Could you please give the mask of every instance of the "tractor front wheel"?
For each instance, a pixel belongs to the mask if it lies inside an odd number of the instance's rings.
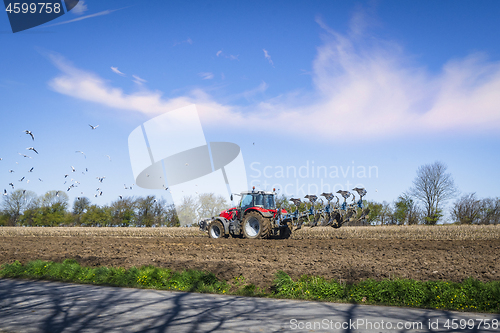
[[[242,224],[242,228],[245,238],[254,239],[268,238],[271,230],[271,224],[269,219],[265,218],[257,212],[252,211],[247,214],[244,219]]]
[[[208,228],[208,231],[209,237],[213,239],[224,238],[226,237],[225,233],[224,228],[221,222],[217,220],[215,220],[211,222]]]

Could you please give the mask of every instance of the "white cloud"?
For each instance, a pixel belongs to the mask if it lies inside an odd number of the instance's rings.
[[[216,54],[217,58],[218,57],[222,54],[222,50],[219,50]]]
[[[115,73],[122,76],[126,76],[126,74],[125,74],[120,71],[119,71],[117,67],[111,67],[111,70]]]
[[[71,10],[72,13],[77,15],[81,15],[88,10],[88,8],[86,4],[85,5],[85,0],[80,0],[76,6]]]
[[[268,58],[269,63],[274,67],[274,64],[272,60],[270,55],[269,55],[267,50],[263,49],[264,55],[267,60]]]
[[[190,104],[196,104],[206,125],[219,126],[222,121],[232,128],[252,128],[264,131],[272,130],[278,135],[302,135],[306,138],[344,142],[359,139],[396,138],[437,134],[454,131],[464,135],[489,131],[497,133],[500,129],[500,62],[488,61],[484,55],[474,54],[462,59],[449,60],[438,73],[432,73],[422,67],[410,62],[399,45],[370,36],[370,42],[366,43],[359,29],[354,33],[340,34],[318,20],[318,24],[323,28],[322,43],[312,64],[311,76],[314,88],[311,92],[292,91],[273,98],[263,98],[244,107],[234,104],[217,102],[212,95],[200,89],[195,89],[181,97],[166,98],[158,91],[143,90],[139,93],[128,94],[98,76],[75,68],[60,58],[51,57],[62,74],[50,81],[50,86],[56,91],[73,97],[98,103],[117,109],[132,110],[152,116]],[[238,97],[255,98],[267,89],[267,84],[263,81],[258,87],[242,93]],[[199,73],[203,79],[213,78],[213,73]]]
[[[198,74],[203,80],[212,79],[214,78],[214,74],[210,72],[202,72]]]

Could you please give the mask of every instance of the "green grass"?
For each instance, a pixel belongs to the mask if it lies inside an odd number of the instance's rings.
[[[340,283],[334,280],[326,280],[320,277],[303,276],[296,281],[282,271],[277,272],[272,286],[266,291],[246,282],[244,277],[235,277],[231,282],[221,281],[211,272],[192,270],[177,272],[167,269],[150,266],[129,269],[100,267],[92,268],[80,266],[75,260],[68,259],[61,263],[36,260],[23,265],[17,261],[13,263],[0,266],[0,277],[39,279],[127,287],[160,289],[195,292],[296,299],[385,305],[465,311],[500,313],[500,281],[483,282],[469,278],[461,283],[441,281],[419,281],[408,279],[401,279],[377,281],[369,279],[353,284]]]
[[[171,270],[149,266],[138,268],[133,267],[129,269],[100,267],[95,268],[83,267],[78,264],[75,260],[67,259],[63,263],[47,262],[39,260],[33,261],[23,265],[17,261],[12,264],[5,264],[0,267],[0,277],[11,278],[25,278],[72,282],[102,285],[161,289],[208,293],[225,293],[229,290],[230,285],[223,281],[219,281],[213,273],[194,270],[190,270],[179,272],[172,272]]]
[[[470,278],[460,283],[441,281],[418,281],[410,279],[401,279],[377,281],[369,279],[353,284],[342,284],[334,280],[326,280],[320,277],[303,276],[297,281],[293,281],[285,272],[277,272],[273,287],[274,294],[286,298],[312,300],[320,300],[398,306],[426,308],[450,310],[482,312],[493,312],[500,313],[500,281],[483,282]]]

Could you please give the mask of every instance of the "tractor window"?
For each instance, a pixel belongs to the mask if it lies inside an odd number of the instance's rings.
[[[274,209],[276,208],[274,200],[274,196],[272,195],[265,195],[264,198],[264,208],[267,209]]]
[[[240,203],[241,208],[245,209],[252,206],[253,196],[248,194],[246,195],[244,195],[241,200],[241,205]]]
[[[254,206],[262,208],[264,208],[264,196],[262,194],[259,194],[255,195],[255,201]]]

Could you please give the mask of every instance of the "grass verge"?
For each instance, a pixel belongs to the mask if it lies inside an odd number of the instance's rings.
[[[408,279],[401,279],[377,281],[369,279],[353,284],[340,283],[334,280],[326,280],[320,277],[304,276],[295,281],[283,271],[277,272],[270,292],[258,288],[254,285],[245,283],[244,277],[235,277],[231,282],[221,281],[211,272],[191,270],[176,272],[167,269],[150,266],[129,269],[100,267],[96,268],[82,267],[74,260],[68,259],[61,263],[49,262],[38,260],[21,265],[18,261],[0,266],[0,277],[9,278],[27,278],[126,287],[134,287],[195,292],[310,300],[399,306],[450,310],[500,313],[500,281],[483,282],[469,278],[461,283],[441,281],[419,281]]]

